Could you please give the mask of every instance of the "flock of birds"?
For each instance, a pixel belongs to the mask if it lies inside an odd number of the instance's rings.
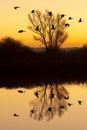
[[[34,93],[37,98],[39,98],[39,94],[37,90],[35,93]],[[83,105],[82,104],[83,101],[79,100],[77,101],[79,105]],[[50,97],[51,99],[55,97],[53,96],[56,94],[52,93],[51,93]],[[51,112],[53,108],[52,107],[48,107],[48,110],[47,111]],[[36,110],[32,109],[30,111],[33,115],[35,111]],[[64,105],[61,105],[60,107],[61,109],[65,109]],[[66,101],[67,100],[69,99],[69,96],[65,97],[67,96],[64,97]],[[68,106],[72,106],[73,104],[72,103],[68,103]]]
[[[37,98],[39,97],[39,94],[37,90],[35,93],[34,93]],[[22,29],[17,32],[19,33],[27,32],[24,30]],[[78,22],[80,23],[83,22],[82,18],[79,18]],[[70,25],[71,24],[67,23],[66,22],[65,27],[70,27]],[[21,116],[19,115],[15,113],[14,112],[13,116],[17,117]],[[53,15],[51,11],[47,13],[49,14],[47,15],[52,16]],[[61,18],[65,17],[67,15],[64,14],[59,15],[61,16]],[[16,10],[21,7],[18,6],[15,6],[14,9]],[[35,30],[38,31],[39,31],[39,26],[36,26]],[[18,90],[19,93],[23,93],[26,91],[20,90]],[[81,105],[83,101],[79,100],[78,101],[79,105]],[[50,108],[49,106],[48,111],[50,111],[51,113],[52,109],[51,106]],[[72,20],[73,18],[71,16],[67,19],[69,20]],[[72,106],[73,104],[72,103],[68,103],[68,106]],[[64,109],[64,106],[63,105],[59,106],[62,108],[60,109]],[[52,29],[55,29],[55,27],[52,23]],[[55,97],[54,96],[54,94],[51,94],[51,98]],[[35,13],[35,10],[32,10],[31,13]],[[34,111],[32,108],[31,113],[34,113]],[[65,97],[66,100],[70,98],[69,97]]]
[[[33,94],[38,98],[39,98],[39,92],[37,91]],[[19,88],[18,93],[25,93],[25,91],[20,89]],[[83,100],[82,102],[82,100],[79,100],[77,101],[79,105],[82,105]],[[15,117],[19,117],[21,115],[14,113],[13,116]],[[53,108],[52,107],[48,107],[48,110],[47,111],[51,112]],[[34,111],[36,110],[32,109],[29,111],[33,114],[36,112]],[[53,96],[56,94],[52,93],[50,97],[51,99],[55,97]],[[68,106],[72,106],[73,104],[68,102],[67,104]],[[61,105],[60,107],[61,109],[65,109],[64,105]],[[69,96],[65,97],[67,96],[64,97],[66,101],[67,100],[69,99]]]
[[[51,16],[53,15],[52,11],[48,11],[48,15]],[[27,32],[24,30],[22,29],[17,32],[19,33]],[[79,18],[78,22],[80,23],[83,22],[82,18]],[[71,24],[67,23],[66,22],[65,27],[70,27],[70,25]],[[61,16],[61,18],[65,17],[67,15],[64,14],[59,15]],[[14,9],[16,10],[21,7],[18,6],[15,6]],[[39,31],[39,26],[36,26],[35,30],[38,31]],[[71,16],[67,19],[69,20],[72,20],[73,18]],[[50,28],[54,30],[55,28],[55,27],[52,23],[52,28]],[[32,10],[31,13],[35,13],[35,10]]]

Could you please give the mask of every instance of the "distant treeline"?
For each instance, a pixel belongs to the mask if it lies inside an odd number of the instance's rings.
[[[38,52],[38,53],[34,51],[29,47],[24,45],[19,41],[13,39],[9,37],[5,38],[0,41],[0,74],[20,74],[25,74],[23,73],[30,74],[36,74],[45,75],[49,74],[49,75],[54,73],[56,75],[60,75],[65,76],[69,74],[69,75],[73,75],[77,74],[77,76],[84,75],[86,75],[87,71],[87,47],[84,47],[79,49],[68,51],[67,51],[60,49],[49,49],[49,51]]]

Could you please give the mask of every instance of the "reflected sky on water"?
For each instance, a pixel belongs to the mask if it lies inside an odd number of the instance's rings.
[[[36,86],[32,88],[28,89],[22,88],[21,87],[14,89],[15,88],[10,89],[6,89],[5,87],[0,89],[0,130],[30,130],[28,129],[37,130],[54,130],[52,129],[56,130],[60,129],[61,130],[83,130],[81,129],[87,130],[87,122],[86,124],[87,116],[87,85],[86,83],[82,84],[81,83],[79,84],[75,83],[71,84],[65,83],[67,84],[63,84],[57,85],[59,84],[48,85]]]

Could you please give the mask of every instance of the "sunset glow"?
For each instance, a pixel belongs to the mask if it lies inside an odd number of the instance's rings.
[[[62,1],[58,0],[37,0],[18,0],[14,1],[10,0],[4,0],[0,2],[0,39],[4,37],[9,36],[15,39],[17,39],[21,41],[27,45],[34,47],[41,47],[42,45],[41,43],[37,43],[37,42],[33,40],[33,34],[28,28],[29,21],[28,19],[28,15],[33,9],[42,11],[44,14],[45,9],[51,10],[55,16],[58,13],[62,14],[66,14],[65,18],[70,25],[66,30],[68,33],[68,37],[66,41],[64,43],[62,47],[81,47],[84,45],[82,44],[87,44],[87,28],[86,30],[87,22],[87,0],[66,0],[67,1],[63,0]],[[18,30],[22,29],[26,31],[26,32],[20,34],[19,35]],[[83,22],[78,23],[79,17],[80,19],[81,17]],[[21,7],[15,10],[14,7],[14,6],[18,6]],[[73,18],[72,20],[68,20],[68,18],[71,16]]]

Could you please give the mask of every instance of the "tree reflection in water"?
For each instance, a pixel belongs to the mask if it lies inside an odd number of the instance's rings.
[[[32,109],[30,111],[30,117],[32,117],[37,120],[42,120],[45,116],[48,122],[49,120],[53,119],[54,116],[58,114],[61,118],[61,116],[67,108],[67,99],[69,99],[69,95],[68,91],[64,88],[64,86],[56,84],[52,84],[54,85],[44,85],[37,90],[37,91],[33,94],[38,93],[38,96],[35,95],[35,100],[34,100],[31,102],[29,103],[32,105]]]

